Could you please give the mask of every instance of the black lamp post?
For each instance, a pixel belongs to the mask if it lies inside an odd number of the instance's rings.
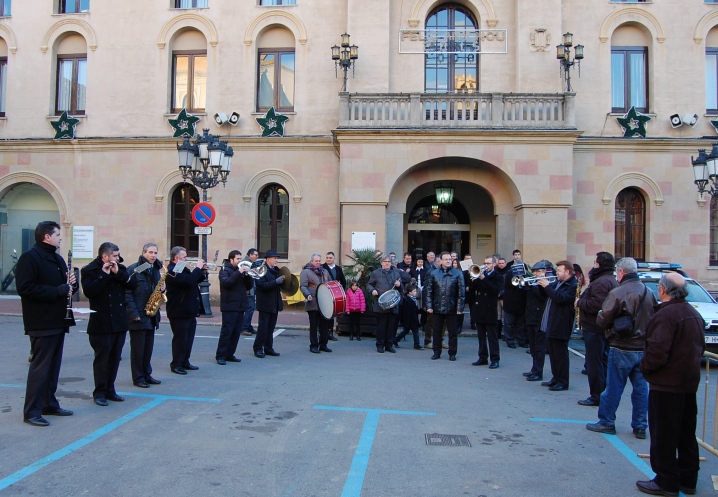
[[[336,45],[332,46],[332,58],[335,62],[335,74],[336,76],[338,67],[341,67],[344,73],[343,78],[343,92],[347,92],[347,73],[350,67],[352,69],[352,73],[354,76],[354,68],[355,62],[358,58],[358,46],[354,45],[350,45],[350,35],[346,33],[341,35],[341,46]]]
[[[566,82],[566,92],[573,92],[571,85],[570,68],[577,64],[580,78],[580,61],[585,57],[583,52],[584,46],[579,44],[574,47],[574,57],[571,59],[571,47],[573,46],[572,37],[572,33],[568,32],[563,35],[563,43],[556,46],[557,50],[557,58],[560,62],[560,76],[564,78]]]
[[[185,181],[190,180],[195,187],[202,189],[202,201],[207,202],[207,190],[216,187],[220,182],[225,186],[229,175],[233,156],[233,148],[229,147],[226,141],[220,141],[218,137],[209,134],[209,129],[203,129],[203,135],[197,135],[194,144],[190,143],[190,138],[185,138],[182,144],[177,146],[179,162],[179,168]],[[210,283],[206,277],[204,282],[199,283],[203,309],[203,315],[208,317],[212,316],[209,294]],[[201,258],[207,262],[207,234],[202,234]]]
[[[707,193],[714,197],[718,197],[718,143],[713,143],[711,152],[707,155],[705,149],[699,149],[697,159],[691,158],[694,171],[694,182],[697,186],[699,194],[702,196]]]

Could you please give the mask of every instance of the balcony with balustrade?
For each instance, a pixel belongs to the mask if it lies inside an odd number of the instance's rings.
[[[424,93],[392,93],[374,94],[341,92],[340,96],[339,129],[391,129],[407,129],[522,130],[575,130],[574,93],[553,94],[531,93],[464,93],[446,94]]]

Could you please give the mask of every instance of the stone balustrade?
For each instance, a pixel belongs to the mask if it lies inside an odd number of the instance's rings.
[[[575,129],[574,94],[504,93],[474,93],[448,94],[402,93],[369,94],[341,92],[340,99],[339,128],[360,129],[388,129],[409,128],[430,129],[434,128],[489,129]]]

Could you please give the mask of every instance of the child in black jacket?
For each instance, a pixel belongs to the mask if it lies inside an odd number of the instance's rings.
[[[414,285],[408,285],[406,289],[406,295],[404,296],[402,308],[402,316],[403,332],[396,336],[393,344],[398,348],[398,343],[410,332],[412,332],[414,341],[414,348],[418,350],[423,349],[419,340],[419,309],[417,303],[417,287]]]

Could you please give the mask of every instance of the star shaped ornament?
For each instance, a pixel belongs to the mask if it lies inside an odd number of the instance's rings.
[[[195,127],[201,118],[187,113],[186,109],[183,108],[175,119],[168,119],[168,122],[174,130],[173,138],[186,137],[192,138],[195,134]]]
[[[711,120],[709,121],[710,123],[714,128],[717,133],[718,133],[718,119],[714,119],[716,120]]]
[[[271,107],[264,116],[255,119],[262,129],[262,137],[278,136],[283,137],[285,132],[284,128],[285,122],[289,120],[288,117],[275,111],[274,107]]]
[[[624,131],[623,138],[630,138],[638,135],[643,138],[646,138],[646,123],[652,119],[652,118],[635,110],[635,107],[632,106],[628,112],[623,117],[615,118]]]
[[[55,134],[54,139],[75,139],[75,127],[81,120],[69,116],[65,110],[57,121],[49,121],[55,130]]]

